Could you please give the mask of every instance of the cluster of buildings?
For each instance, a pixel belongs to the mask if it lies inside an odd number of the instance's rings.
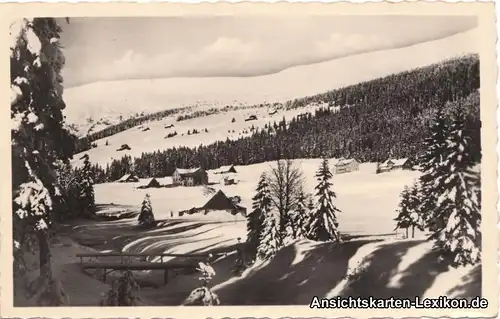
[[[398,159],[388,159],[381,163],[377,163],[377,173],[381,173],[399,170],[413,170],[418,169],[409,158],[402,158]],[[351,172],[358,171],[360,163],[355,159],[346,159],[342,158],[333,165],[333,172],[336,174],[348,173]]]
[[[155,178],[151,178],[142,182],[138,188],[152,188],[165,187],[188,186],[196,186],[209,185],[209,175],[207,171],[200,167],[187,169],[177,168],[172,175],[172,182],[167,185],[163,185]],[[222,190],[218,190],[203,206],[190,209],[185,211],[179,212],[180,216],[184,214],[191,214],[201,212],[207,213],[213,210],[221,210],[230,212],[234,215],[239,213],[246,216],[246,208],[240,206],[238,201],[235,201],[233,197],[227,196]],[[409,170],[416,169],[411,160],[406,157],[401,159],[388,159],[385,161],[377,164],[377,173],[382,173],[397,170]],[[341,174],[359,171],[360,164],[356,159],[352,158],[348,159],[342,158],[333,164],[333,174]],[[211,172],[215,177],[222,176],[220,181],[227,185],[236,184],[237,171],[234,165],[223,166]],[[126,183],[133,182],[140,182],[139,178],[134,174],[126,174],[116,182]]]
[[[185,186],[198,186],[209,185],[209,181],[208,172],[204,169],[200,167],[188,169],[177,168],[172,175],[172,182],[167,185],[162,185],[157,178],[152,178],[142,181],[138,188],[142,189],[151,188]],[[206,214],[210,211],[227,211],[234,215],[239,214],[246,216],[246,208],[239,205],[238,196],[232,197],[226,195],[222,190],[218,190],[211,196],[205,204],[200,207],[194,207],[188,210],[179,212],[179,216],[202,212]],[[222,176],[221,181],[226,185],[236,184],[236,176],[237,172],[234,165],[220,167],[212,172],[216,176]],[[130,173],[121,177],[117,182],[122,183],[136,183],[141,181],[136,174]]]

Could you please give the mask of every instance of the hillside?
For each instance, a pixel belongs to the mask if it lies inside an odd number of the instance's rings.
[[[326,155],[333,157],[353,157],[362,162],[375,162],[384,160],[388,157],[415,157],[422,152],[422,142],[425,137],[430,116],[439,107],[444,106],[447,114],[461,104],[466,111],[468,131],[470,136],[474,154],[480,154],[479,85],[479,60],[477,56],[468,56],[405,72],[292,101],[286,110],[277,110],[272,116],[265,107],[258,110],[231,111],[193,118],[178,122],[173,119],[166,119],[124,131],[97,142],[97,146],[88,151],[92,162],[99,165],[96,169],[96,181],[115,180],[120,177],[134,165],[136,173],[142,177],[171,175],[175,168],[199,166],[210,169],[229,164],[245,165],[275,160],[280,156],[291,158],[314,158]],[[124,144],[128,144],[130,150],[116,151]],[[244,121],[250,115],[256,115],[257,119],[253,121]],[[79,165],[78,155],[72,164]]]
[[[239,78],[177,78],[104,82],[95,83],[65,89],[65,101],[68,106],[65,112],[68,123],[74,125],[80,135],[97,131],[131,117],[135,117],[141,113],[148,114],[175,108],[190,106],[196,109],[221,108],[227,105],[236,106],[276,102],[282,102],[316,94],[333,89],[424,66],[461,55],[477,52],[476,42],[477,30],[473,30],[439,40],[418,44],[410,47],[366,53],[320,63],[290,68],[278,73],[263,76]]]

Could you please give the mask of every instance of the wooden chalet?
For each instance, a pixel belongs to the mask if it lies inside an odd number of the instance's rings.
[[[360,170],[359,169],[359,163],[357,160],[353,159],[347,159],[341,158],[338,162],[334,164],[334,173],[337,174],[347,173]]]
[[[407,158],[404,158],[400,159],[389,159],[379,165],[378,168],[379,172],[387,172],[395,170],[409,170],[413,169],[413,165],[411,160]]]
[[[172,176],[172,183],[175,185],[193,186],[200,185],[204,185],[208,184],[208,174],[204,169],[200,168],[185,169],[177,168],[174,172]]]

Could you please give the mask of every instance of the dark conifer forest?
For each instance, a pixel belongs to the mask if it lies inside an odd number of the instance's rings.
[[[275,160],[279,158],[299,158],[340,157],[355,158],[361,162],[375,162],[387,159],[405,157],[416,158],[423,152],[423,141],[428,133],[428,125],[434,111],[439,107],[444,107],[445,114],[449,115],[458,104],[464,106],[467,112],[466,132],[470,136],[476,163],[481,158],[480,137],[479,56],[471,55],[433,65],[338,89],[329,92],[287,102],[282,107],[286,109],[300,108],[312,103],[325,103],[329,105],[310,113],[268,124],[265,128],[253,130],[252,135],[235,140],[221,141],[193,148],[181,147],[146,153],[135,159],[125,156],[105,167],[94,165],[95,182],[115,181],[133,168],[138,177],[170,176],[177,167],[184,168],[200,166],[206,169],[213,169],[223,165],[246,165]],[[117,132],[121,130],[115,127],[132,125],[128,122],[108,129]]]

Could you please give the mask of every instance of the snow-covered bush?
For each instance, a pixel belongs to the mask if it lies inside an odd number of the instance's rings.
[[[198,279],[203,282],[201,287],[199,287],[193,290],[183,303],[183,305],[214,306],[221,304],[219,298],[209,287],[209,283],[216,273],[212,266],[207,263],[200,262],[197,270],[202,274]]]

